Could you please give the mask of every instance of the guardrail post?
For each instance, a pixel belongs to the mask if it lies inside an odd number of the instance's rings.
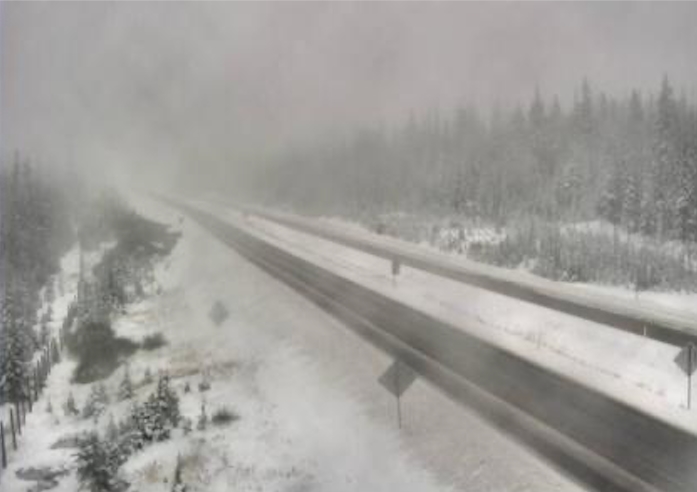
[[[16,430],[15,428],[16,424],[15,423],[15,418],[14,413],[12,408],[10,408],[10,420],[12,437],[13,447],[13,448],[16,452],[17,448]]]

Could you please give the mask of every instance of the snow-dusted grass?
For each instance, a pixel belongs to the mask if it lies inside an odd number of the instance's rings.
[[[508,268],[524,269],[547,279],[570,282],[588,282],[629,288],[633,290],[684,291],[697,292],[697,279],[696,246],[683,244],[677,241],[661,241],[624,230],[602,221],[557,224],[530,217],[512,220],[503,227],[466,217],[439,217],[396,212],[362,217],[356,221],[335,217],[317,217],[318,222],[352,233],[388,236],[424,246],[442,252],[463,255],[481,262]]]
[[[526,220],[509,225],[505,239],[496,243],[489,243],[483,248],[470,250],[470,256],[480,261],[510,268],[525,267],[536,274],[549,279],[574,282],[590,282],[608,285],[627,286],[639,291],[652,289],[697,291],[697,270],[693,261],[689,259],[687,247],[679,247],[674,243],[663,243],[635,234],[631,234],[596,224],[578,224],[561,226],[557,224],[533,220]]]

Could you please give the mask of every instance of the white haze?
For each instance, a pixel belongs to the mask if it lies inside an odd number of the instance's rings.
[[[450,109],[459,104],[508,105],[527,101],[537,85],[547,97],[557,94],[568,103],[584,75],[602,90],[625,95],[632,87],[655,90],[665,72],[686,95],[694,97],[697,77],[694,49],[697,44],[697,4],[649,3],[198,3],[59,3],[1,3],[0,138],[2,157],[8,159],[16,149],[43,164],[75,166],[97,176],[125,179],[144,185],[212,186],[227,187],[245,180],[260,162],[294,142],[337,136],[361,123],[389,124],[403,121],[411,110]]]

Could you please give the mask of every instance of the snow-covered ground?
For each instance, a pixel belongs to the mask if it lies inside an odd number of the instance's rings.
[[[666,309],[684,316],[697,317],[697,293],[677,291],[670,292],[638,291],[632,288],[575,282],[558,282],[564,289],[577,292],[605,295],[618,300],[625,304],[662,311]],[[413,243],[391,236],[387,237],[376,234],[360,223],[335,217],[317,217],[316,222],[335,230],[346,232],[363,238],[412,247]],[[473,226],[467,229],[466,242],[461,249],[466,250],[470,244],[480,242],[497,243],[505,237],[505,232],[484,226]],[[571,224],[566,229],[605,235],[611,237],[614,233],[611,225],[601,221]],[[640,235],[621,232],[617,236],[622,242],[633,241],[637,246],[648,244],[656,248],[660,247],[655,242]],[[444,251],[457,251],[459,248],[442,248],[438,243],[434,244],[423,241],[417,245],[421,249],[440,254]],[[670,242],[661,246],[679,256],[683,255],[683,247],[676,242]],[[456,230],[441,228],[439,238],[444,241],[455,240]],[[532,280],[539,278],[520,268],[515,272],[522,277]],[[447,254],[448,257],[466,261],[460,254]],[[218,199],[216,203],[225,203]]]
[[[473,492],[510,490],[535,492],[578,491],[578,487],[424,383],[419,382],[403,397],[404,429],[396,429],[394,401],[376,382],[390,361],[318,308],[246,261],[187,219],[181,227],[183,235],[172,254],[159,265],[156,273],[160,294],[133,306],[114,324],[118,334],[138,340],[157,331],[163,333],[169,344],[152,352],[138,351],[130,360],[130,371],[137,387],[136,398],[142,400],[153,390],[153,384],[142,384],[144,371],[168,370],[182,403],[182,414],[195,422],[204,401],[209,416],[225,406],[241,417],[231,424],[185,435],[177,430],[172,440],[150,446],[135,455],[122,468],[134,491],[170,490],[177,455],[181,456],[189,490],[214,491],[245,490],[392,491],[465,490]],[[41,466],[69,470],[54,490],[71,492],[77,489],[71,449],[49,449],[59,440],[96,427],[103,431],[112,415],[117,421],[128,411],[129,402],[113,403],[97,423],[66,416],[62,408],[69,391],[81,407],[91,386],[69,384],[75,362],[64,359],[51,373],[48,388],[29,419],[19,452],[11,455],[10,466],[0,480],[1,491],[28,491],[35,483],[17,478],[17,470]],[[153,219],[179,225],[179,215],[151,201],[139,199],[138,211]],[[209,318],[209,311],[216,300],[226,304],[231,316],[218,327]],[[119,369],[105,383],[113,399],[124,370]],[[201,393],[197,387],[204,377],[210,380],[212,389]],[[65,313],[59,309],[59,299],[53,309],[57,320]],[[187,382],[192,392],[183,393]]]
[[[335,270],[381,292],[421,309],[536,362],[566,374],[584,383],[641,408],[654,415],[693,431],[697,430],[695,413],[686,409],[686,377],[673,361],[679,348],[612,329],[604,326],[414,269],[404,268],[395,283],[392,279],[388,263],[383,259],[252,216],[241,219],[236,212],[219,205],[196,202],[230,220],[244,220],[248,227],[303,256]],[[678,295],[673,297],[654,294],[654,302],[665,302],[669,299],[682,306],[684,299]],[[579,293],[591,287],[579,286]]]

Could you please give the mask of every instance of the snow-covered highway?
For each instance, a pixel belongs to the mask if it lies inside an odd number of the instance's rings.
[[[481,340],[379,293],[372,291],[278,248],[250,233],[208,214],[189,208],[187,210],[225,241],[230,242],[244,255],[274,275],[284,280],[382,347],[403,357],[433,383],[476,408],[500,427],[506,429],[580,479],[600,490],[653,490],[694,490],[691,466],[697,447],[693,434],[647,414],[586,386]],[[518,411],[535,418],[529,420]]]

